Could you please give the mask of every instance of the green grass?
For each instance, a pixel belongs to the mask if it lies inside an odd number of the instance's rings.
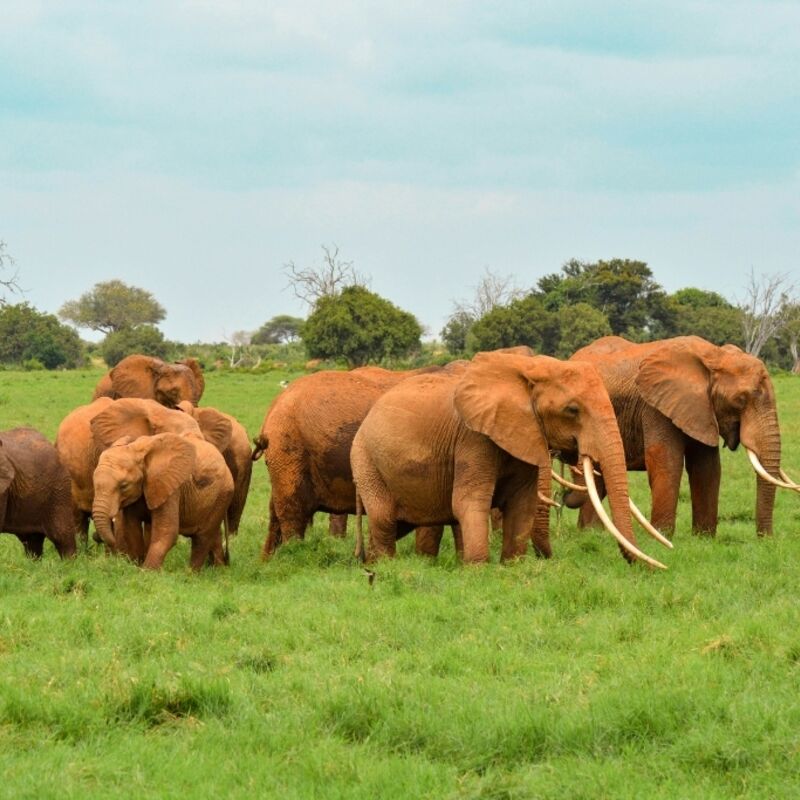
[[[457,563],[449,540],[436,563],[416,557],[405,540],[395,561],[377,564],[374,585],[351,558],[352,542],[328,539],[323,514],[305,542],[290,542],[266,565],[258,559],[266,525],[268,486],[263,462],[256,465],[250,500],[229,568],[189,574],[187,542],[173,549],[161,574],[148,574],[95,548],[62,564],[49,546],[41,563],[28,562],[14,536],[0,536],[0,796],[19,797],[543,798],[651,797],[655,798],[786,797],[795,795],[800,778],[800,613],[800,495],[778,494],[775,537],[757,541],[752,520],[755,484],[743,453],[725,453],[721,529],[716,541],[689,536],[688,496],[683,492],[673,553],[642,537],[645,548],[671,565],[666,574],[626,565],[609,536],[575,529],[573,511],[553,520],[555,557],[547,563],[530,558],[506,566],[492,565],[464,568]],[[98,373],[3,373],[0,401],[3,428],[28,422],[52,437],[62,415],[89,397]],[[211,373],[204,402],[237,415],[254,435],[283,374],[254,376]],[[800,379],[777,378],[786,463],[800,476]],[[647,508],[643,476],[634,476],[634,498]]]

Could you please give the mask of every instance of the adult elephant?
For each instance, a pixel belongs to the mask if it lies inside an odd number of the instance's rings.
[[[355,491],[350,464],[350,450],[356,431],[376,399],[393,386],[420,372],[441,369],[436,367],[413,371],[397,372],[375,367],[366,367],[348,371],[322,371],[296,379],[278,395],[267,412],[260,433],[254,440],[253,461],[263,454],[270,477],[271,489],[269,530],[263,547],[263,557],[269,557],[282,542],[295,537],[303,538],[315,511],[323,511],[335,516],[355,513]],[[344,531],[342,517],[332,522],[335,530]]]
[[[210,556],[214,565],[224,563],[220,528],[233,495],[233,480],[221,452],[195,432],[181,435],[168,433],[136,438],[124,437],[102,453],[93,476],[94,488],[93,516],[98,533],[109,548],[125,555],[149,569],[159,569],[180,534],[190,537],[192,542],[190,560],[191,569],[199,570]]]
[[[564,362],[544,356],[530,357],[507,353],[480,353],[467,366],[404,380],[375,401],[355,436],[351,453],[352,471],[358,494],[370,521],[370,558],[394,554],[397,536],[417,525],[460,524],[465,562],[487,561],[489,553],[489,510],[496,507],[503,515],[503,559],[523,554],[532,535],[539,497],[537,491],[542,473],[549,480],[552,449],[571,462],[580,460],[591,481],[593,464],[599,466],[607,478],[613,520],[606,521],[629,559],[638,557],[663,567],[637,549],[630,516],[624,451],[611,402],[596,370],[589,364]],[[539,540],[537,548],[550,553],[549,541]]]
[[[629,470],[647,470],[652,496],[651,523],[665,532],[674,532],[679,488],[684,465],[688,474],[692,506],[692,527],[695,532],[713,535],[717,528],[721,470],[718,444],[720,439],[733,451],[742,443],[764,477],[757,476],[756,529],[759,534],[772,534],[775,481],[792,487],[781,476],[781,441],[773,385],[762,362],[732,345],[716,346],[697,336],[687,336],[640,344],[630,342],[621,337],[605,337],[575,352],[569,360],[591,362],[597,369],[607,389],[618,418]],[[574,492],[567,499],[568,505],[582,504],[579,524],[586,525],[596,520],[593,508]]]
[[[62,420],[57,433],[56,446],[60,459],[69,474],[73,501],[81,516],[81,528],[84,536],[88,530],[88,522],[93,506],[94,493],[93,474],[102,452],[122,436],[138,437],[162,433],[201,432],[198,424],[191,415],[167,408],[152,399],[126,398],[118,400],[102,397],[87,405],[76,408]],[[209,425],[204,433],[205,437],[220,450],[224,450],[231,441],[231,425],[220,414],[216,426]]]
[[[230,426],[230,434],[227,446],[221,449],[222,454],[234,480],[234,493],[228,510],[227,519],[228,532],[232,535],[237,534],[247,497],[251,480],[253,462],[251,456],[251,447],[249,437],[245,428],[234,416],[210,407],[199,408],[185,401],[179,404],[179,409],[192,416],[198,424],[205,438],[213,442],[220,442],[218,436],[220,419],[227,420]]]
[[[44,436],[33,428],[22,427],[0,432],[0,531],[15,534],[21,541],[27,555],[36,558],[42,556],[44,539],[50,540],[62,558],[75,556],[76,548],[75,536],[78,526],[78,517],[72,500],[69,474],[60,461],[56,449]]]
[[[155,400],[168,407],[175,408],[182,400],[197,405],[203,393],[205,384],[203,374],[198,361],[192,357],[171,364],[150,356],[136,354],[124,358],[101,379],[96,386],[93,398],[106,397],[114,399],[129,397]]]

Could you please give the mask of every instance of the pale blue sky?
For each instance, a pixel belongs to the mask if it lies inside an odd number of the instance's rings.
[[[118,278],[151,290],[168,310],[164,333],[183,341],[218,339],[238,329],[253,329],[277,313],[305,313],[285,286],[283,263],[319,264],[322,244],[335,242],[360,271],[372,274],[372,288],[414,313],[435,335],[449,312],[452,299],[468,297],[486,266],[526,287],[570,258],[637,258],[647,261],[668,290],[694,284],[736,295],[750,271],[800,273],[800,2],[382,2],[257,2],[253,0],[98,2],[71,0],[4,0],[0,6],[0,235],[16,259],[29,302],[49,312],[104,279]]]

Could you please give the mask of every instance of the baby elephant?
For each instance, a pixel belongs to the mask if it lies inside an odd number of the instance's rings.
[[[210,553],[215,564],[224,563],[220,530],[234,492],[231,474],[219,450],[196,433],[177,434],[167,433],[133,439],[127,435],[101,454],[94,476],[93,518],[99,535],[109,547],[152,569],[159,569],[180,533],[192,538],[190,565],[194,570],[200,569]]]
[[[33,428],[21,427],[0,433],[0,531],[16,534],[23,544],[27,555],[36,558],[41,557],[45,537],[52,541],[61,558],[74,556],[76,551],[76,533],[78,525],[78,516],[72,501],[69,475],[61,463],[54,447],[45,437]]]

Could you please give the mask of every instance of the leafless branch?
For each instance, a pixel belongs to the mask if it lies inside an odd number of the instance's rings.
[[[467,301],[454,301],[454,313],[466,314],[474,319],[479,319],[496,307],[505,305],[523,295],[523,291],[514,284],[513,276],[496,274],[489,267],[485,267],[483,276],[478,284],[474,287],[474,294],[472,299]]]
[[[22,289],[19,284],[18,279],[18,271],[15,269],[10,277],[0,279],[0,286],[13,293],[21,293]],[[5,271],[6,267],[13,268],[15,264],[13,257],[8,253],[6,242],[0,239],[0,270]],[[0,302],[5,303],[5,297],[1,297]]]
[[[300,268],[292,260],[283,266],[287,279],[287,288],[291,288],[297,298],[313,308],[321,298],[337,295],[343,289],[350,286],[369,286],[369,278],[355,269],[352,261],[346,261],[339,258],[339,248],[334,243],[332,246],[322,245],[323,254],[323,264],[319,267]]]
[[[781,332],[788,320],[788,311],[795,288],[785,274],[762,275],[758,276],[751,270],[744,298],[738,305],[742,312],[742,322],[746,352],[758,357],[766,343]]]

